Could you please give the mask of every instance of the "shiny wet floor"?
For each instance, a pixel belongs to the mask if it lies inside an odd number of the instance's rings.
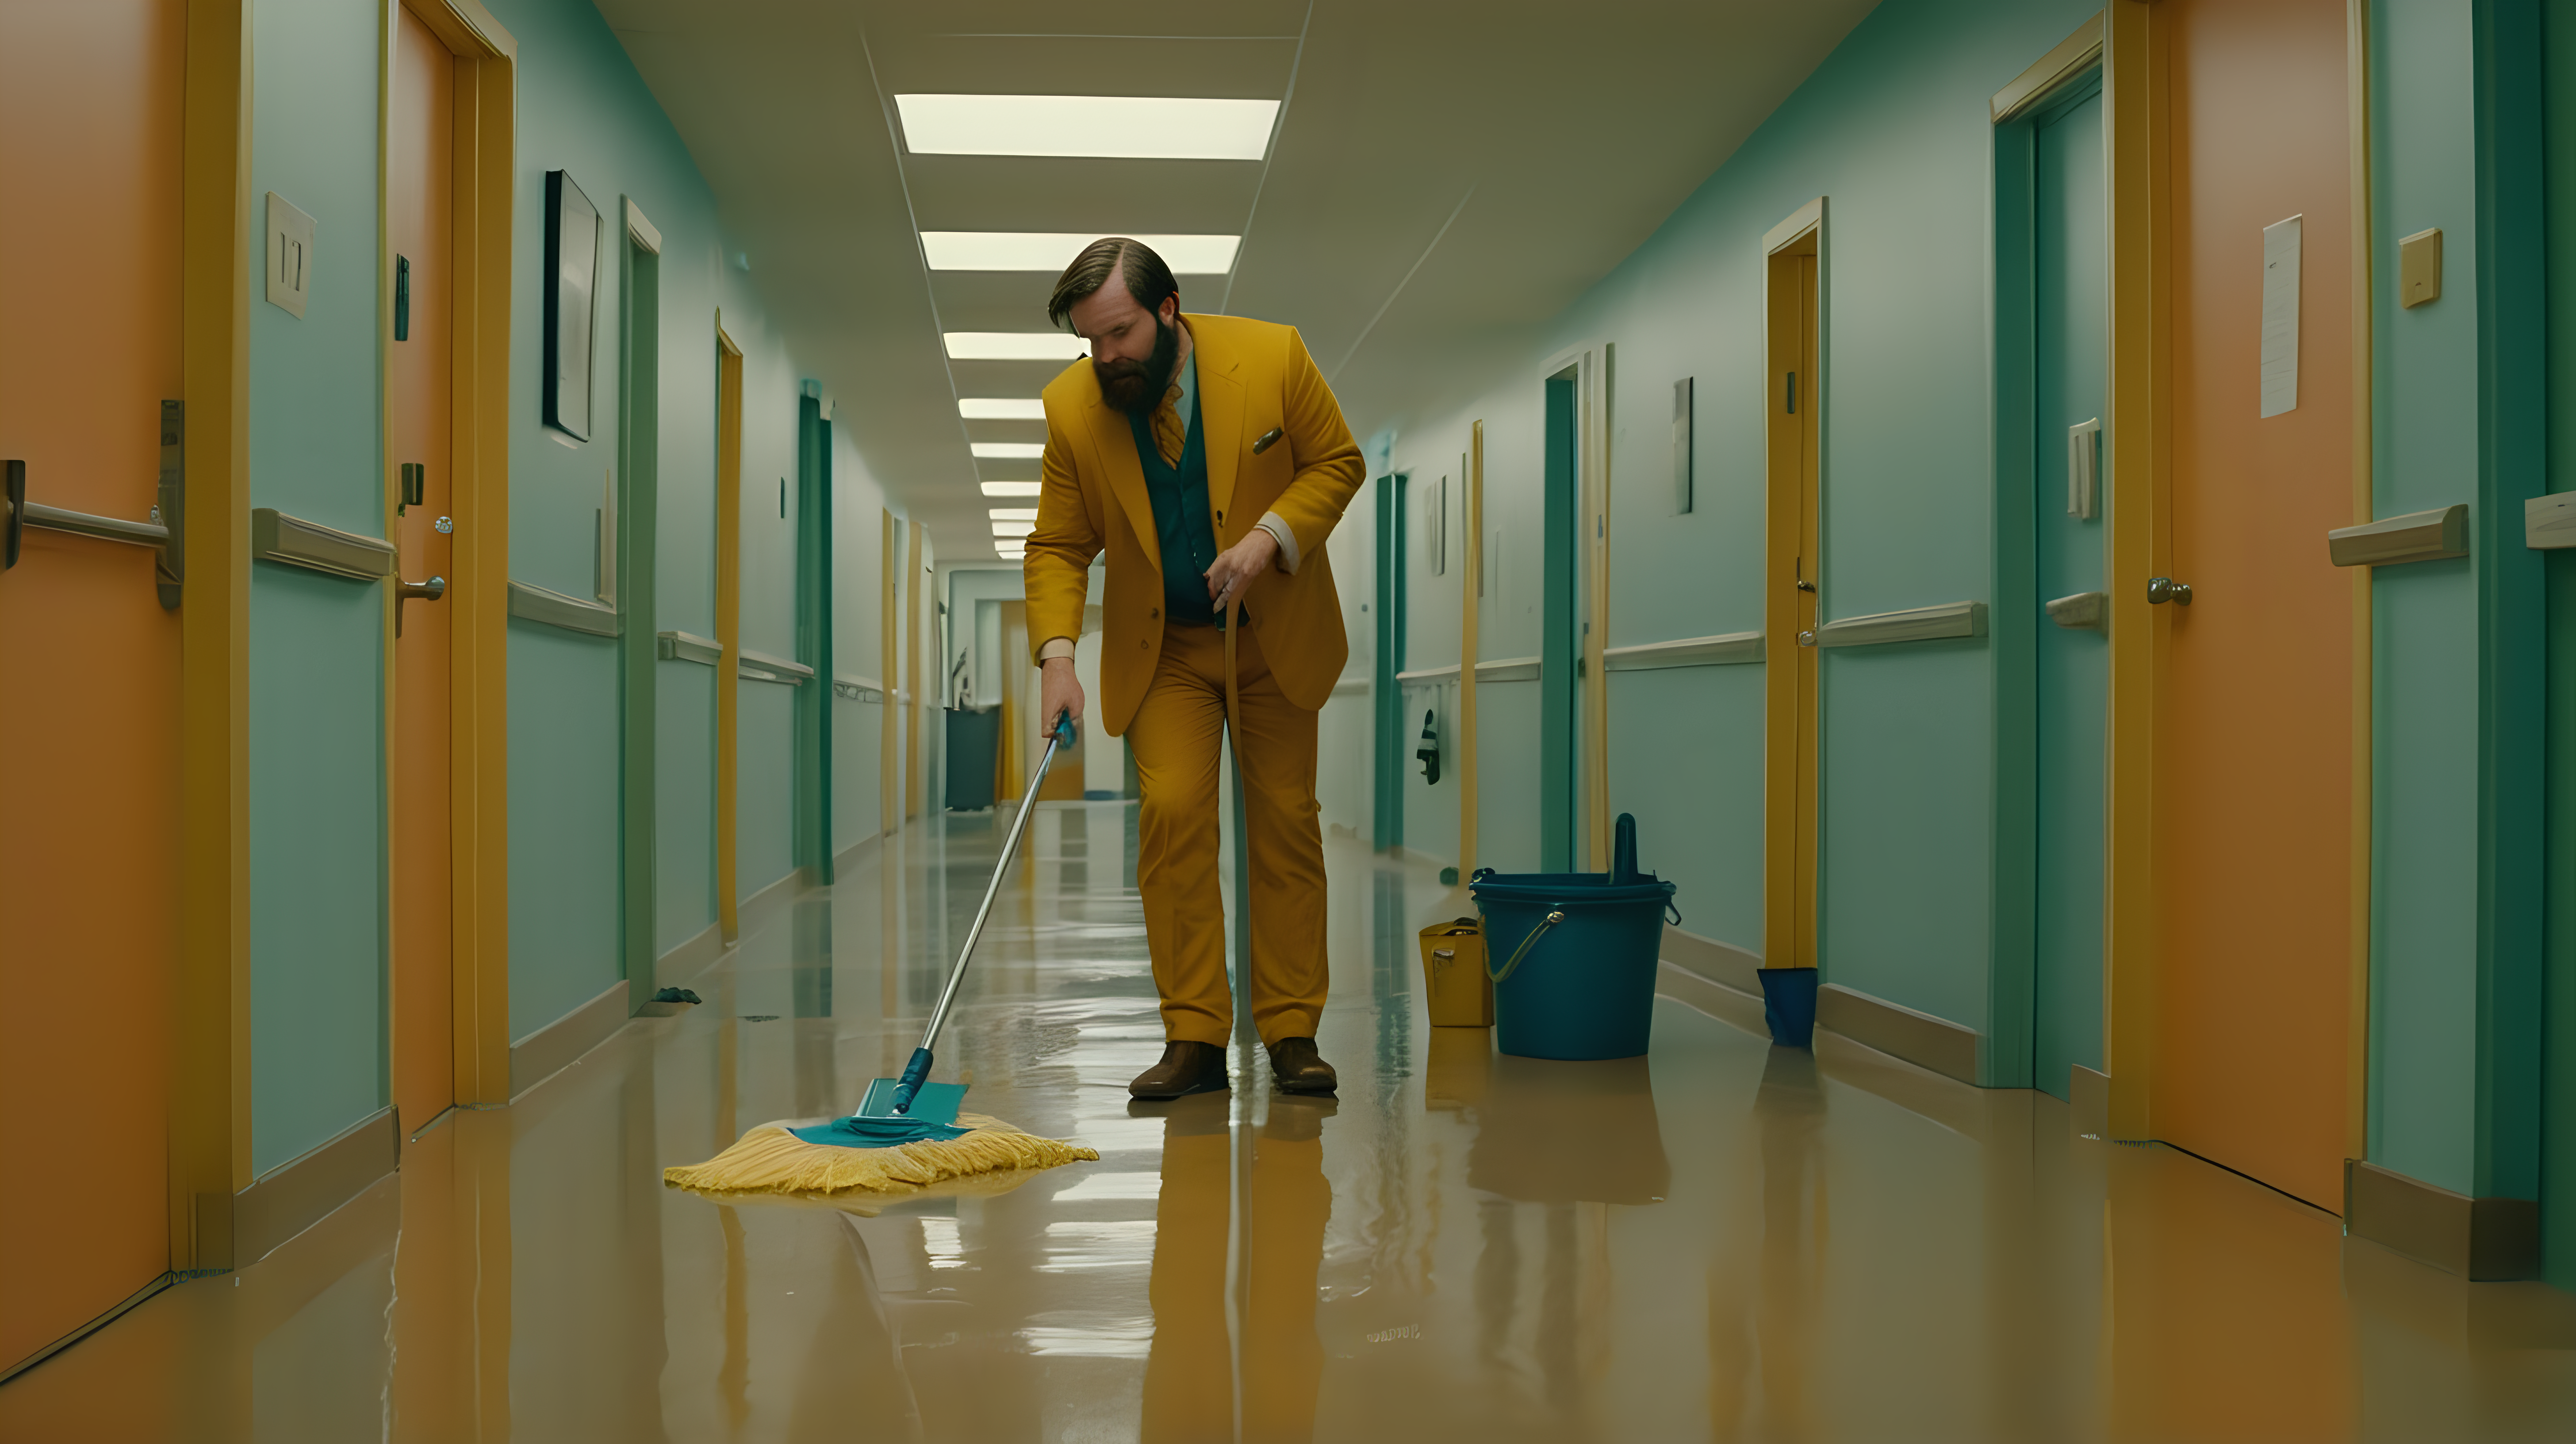
[[[706,1005],[635,1025],[507,1110],[454,1114],[408,1147],[401,1173],[255,1266],[178,1286],[0,1390],[0,1440],[1049,1441],[2564,1439],[2576,1436],[2576,1298],[2533,1284],[2469,1286],[2340,1234],[2336,1219],[2180,1153],[2079,1138],[2052,1099],[1962,1086],[1826,1035],[1813,1055],[1769,1048],[1750,1000],[1674,978],[1648,1060],[1554,1065],[1491,1055],[1485,1033],[1426,1026],[1413,930],[1462,906],[1430,871],[1331,844],[1333,996],[1320,1039],[1345,1083],[1337,1104],[1272,1094],[1257,1049],[1238,1050],[1235,1093],[1134,1106],[1123,1084],[1160,1052],[1125,805],[1067,804],[1042,811],[941,1051],[972,1076],[971,1106],[1102,1152],[997,1196],[920,1197],[868,1214],[816,1205],[718,1206],[659,1185],[661,1166],[707,1158],[756,1122],[834,1112],[905,1057],[994,855],[990,818],[934,819],[868,852],[837,886],[778,911],[695,985]]]

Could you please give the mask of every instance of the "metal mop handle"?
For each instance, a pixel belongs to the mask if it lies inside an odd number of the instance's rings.
[[[1061,713],[1002,848],[999,861],[920,1042],[900,1076],[892,1108],[897,1115],[907,1112],[933,1061],[932,1050],[996,898],[1000,886],[1028,822],[1042,782],[1059,746],[1073,740],[1073,730],[1068,711]]]

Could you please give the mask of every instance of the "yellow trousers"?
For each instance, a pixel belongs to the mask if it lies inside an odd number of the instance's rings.
[[[1225,920],[1219,886],[1218,788],[1227,698],[1223,633],[1215,627],[1168,625],[1155,675],[1126,734],[1140,783],[1138,879],[1167,1038],[1226,1045],[1232,1032],[1232,1002],[1226,974]],[[1261,1041],[1314,1036],[1329,984],[1325,940],[1325,874],[1316,797],[1318,713],[1296,706],[1279,691],[1250,627],[1241,627],[1236,642],[1236,689],[1243,715],[1236,723],[1250,879],[1251,1007]]]

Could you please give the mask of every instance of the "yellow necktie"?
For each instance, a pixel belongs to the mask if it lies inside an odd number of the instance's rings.
[[[1182,393],[1179,384],[1172,384],[1167,389],[1165,397],[1152,416],[1152,426],[1158,451],[1168,466],[1178,467],[1185,445],[1185,428],[1178,411],[1178,404]]]

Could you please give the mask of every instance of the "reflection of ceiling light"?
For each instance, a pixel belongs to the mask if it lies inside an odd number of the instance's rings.
[[[1101,238],[1099,233],[1044,233],[924,231],[920,235],[929,267],[938,271],[1011,271],[1060,273],[1087,246]],[[1175,235],[1134,236],[1163,259],[1170,270],[1179,275],[1222,275],[1231,269],[1241,238],[1237,235]]]
[[[1044,443],[1000,442],[974,442],[970,444],[973,457],[988,459],[1036,459],[1042,457],[1044,450]]]
[[[943,334],[949,357],[961,360],[1017,360],[1060,361],[1078,359],[1088,355],[1087,343],[1070,333],[1052,332],[1021,333],[951,332]]]
[[[960,417],[968,419],[1044,419],[1043,399],[1033,398],[961,398],[958,403]]]
[[[1009,520],[1019,520],[1034,521],[1037,515],[1037,508],[996,507],[987,509],[989,518],[996,521]]]
[[[988,497],[1011,496],[1035,496],[1041,494],[1042,483],[1037,481],[985,481],[981,483],[982,493]]]
[[[916,154],[1259,160],[1265,155],[1279,102],[1272,100],[1089,96],[899,94],[895,98],[908,150]]]
[[[990,522],[992,534],[998,538],[1024,538],[1034,530],[1034,521],[997,521]]]

